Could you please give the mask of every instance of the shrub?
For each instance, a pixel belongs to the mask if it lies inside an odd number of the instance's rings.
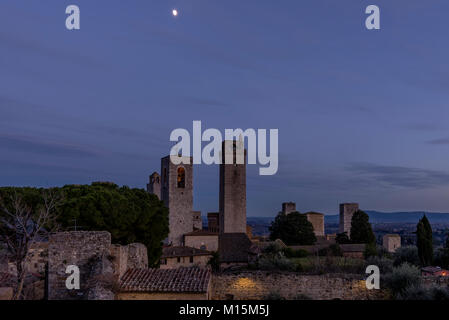
[[[295,265],[290,259],[286,258],[283,254],[279,253],[278,254],[270,255],[264,255],[259,259],[258,264],[259,268],[262,270],[278,270],[293,271],[297,270]]]
[[[365,259],[368,259],[369,257],[378,256],[378,253],[376,243],[367,243],[364,251],[364,255]]]
[[[278,243],[276,242],[272,242],[274,243],[271,243],[266,247],[263,249],[263,253],[268,254],[276,254],[283,251],[283,250],[282,246]]]
[[[445,301],[449,301],[449,289],[435,286],[429,288],[425,288],[419,285],[414,285],[416,286],[411,286],[405,289],[402,293],[398,294],[397,299],[400,300],[430,300]]]
[[[420,272],[419,268],[406,262],[398,267],[393,268],[393,271],[383,277],[383,282],[387,288],[389,288],[395,296],[402,294],[406,291],[409,287],[416,286],[420,283]]]
[[[320,249],[318,252],[318,256],[343,256],[343,253],[339,244],[333,244],[328,247]]]
[[[418,253],[418,248],[415,246],[404,246],[406,247],[402,247],[398,248],[394,254],[394,266],[398,266],[406,262],[413,265],[418,266],[420,266],[420,261]]]
[[[289,247],[283,250],[284,255],[289,258],[301,258],[306,257],[310,254],[305,250],[303,249],[299,249],[295,250]]]
[[[445,269],[449,268],[449,249],[447,248],[440,248],[436,250],[435,249],[434,260],[434,264],[439,266]]]
[[[374,256],[370,257],[366,260],[366,266],[371,265],[375,265],[379,267],[381,274],[387,274],[392,272],[393,270],[393,260],[385,257]]]
[[[263,300],[272,300],[270,301],[277,300],[285,300],[285,299],[279,292],[275,291],[272,291],[267,294],[267,295],[263,297]]]

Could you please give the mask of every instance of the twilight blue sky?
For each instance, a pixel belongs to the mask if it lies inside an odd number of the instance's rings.
[[[362,208],[387,211],[406,210],[449,211],[449,25],[447,0],[373,0],[369,1],[333,0],[160,0],[131,1],[53,0],[40,1],[0,0],[0,186],[50,186],[103,180],[144,188],[149,174],[160,169],[160,158],[170,152],[169,134],[175,128],[191,129],[193,120],[201,120],[205,128],[279,128],[280,166],[276,176],[258,176],[258,166],[248,167],[248,216],[273,216],[284,201],[295,201],[300,211],[313,210],[336,214],[339,202],[358,201]],[[195,209],[205,212],[218,210],[218,167],[195,166]],[[381,7],[381,31],[369,31],[364,28],[365,9],[370,3]],[[75,3],[81,8],[81,31],[65,30],[65,7]],[[170,13],[174,7],[181,13],[176,19]]]

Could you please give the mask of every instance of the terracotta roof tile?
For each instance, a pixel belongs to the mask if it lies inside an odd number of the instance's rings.
[[[120,281],[120,287],[122,292],[155,292],[198,293],[207,292],[210,279],[210,271],[206,269],[196,267],[188,268],[182,267],[184,268],[172,269],[129,269],[122,277]]]

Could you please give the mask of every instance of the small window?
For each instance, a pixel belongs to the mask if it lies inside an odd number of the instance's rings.
[[[177,257],[177,263],[180,263],[181,262],[181,258],[179,257]]]
[[[185,169],[183,167],[179,167],[177,171],[178,173],[177,180],[177,184],[178,188],[185,188]]]
[[[190,263],[193,263],[194,261],[194,257],[192,256],[190,256]]]

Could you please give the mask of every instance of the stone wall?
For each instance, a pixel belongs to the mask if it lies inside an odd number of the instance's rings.
[[[93,268],[97,269],[95,273],[100,274],[105,273],[107,259],[110,257],[111,236],[109,232],[92,232],[79,231],[75,232],[62,232],[51,234],[49,238],[48,261],[48,298],[51,300],[72,300],[87,299],[89,294],[88,282],[92,274]],[[65,272],[68,265],[76,265],[80,270],[80,290],[67,290],[65,283],[68,276]],[[100,266],[97,265],[100,260]]]
[[[275,293],[287,299],[292,300],[297,299],[302,295],[315,300],[330,300],[334,299],[353,300],[382,299],[385,293],[380,290],[370,290],[366,289],[365,281],[359,275],[303,275],[296,273],[280,273],[260,271],[249,271],[232,274],[227,274],[213,275],[212,282],[211,297],[215,300],[223,300],[232,298],[236,300],[258,300],[263,299],[269,294]]]
[[[144,269],[148,268],[148,260],[147,249],[145,245],[138,243],[133,243],[128,245],[128,249],[127,266],[128,269]]]
[[[210,251],[218,251],[218,234],[214,235],[197,235],[199,236],[193,235],[185,236],[185,246],[194,248],[207,250]]]
[[[146,293],[144,292],[140,293],[119,293],[117,299],[120,300],[208,300],[208,296],[207,293]]]

